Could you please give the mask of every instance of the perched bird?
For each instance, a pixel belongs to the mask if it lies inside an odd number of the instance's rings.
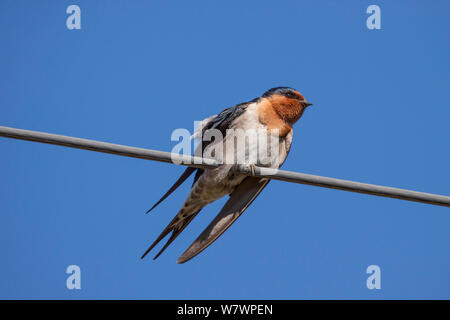
[[[231,196],[218,215],[202,233],[182,255],[177,262],[183,263],[189,260],[201,252],[219,237],[246,209],[271,179],[244,175],[233,170],[234,166],[242,159],[237,158],[235,163],[224,163],[215,169],[199,169],[188,167],[176,182],[168,191],[148,212],[152,210],[185,181],[192,173],[196,172],[193,184],[187,197],[181,209],[160,235],[142,256],[143,259],[149,251],[167,235],[171,233],[169,240],[154,258],[155,259],[170,245],[184,229],[206,205],[227,195]],[[298,121],[307,107],[311,105],[297,90],[287,87],[276,87],[267,91],[260,97],[248,102],[242,103],[224,110],[218,114],[203,120],[195,135],[200,138],[209,130],[216,129],[225,137],[221,140],[202,141],[199,146],[203,152],[209,147],[220,144],[225,145],[233,130],[258,130],[260,136],[264,133],[268,146],[276,146],[276,152],[268,154],[269,159],[258,158],[246,164],[254,167],[254,165],[278,168],[283,164],[289,152],[293,135],[293,124]],[[236,150],[225,149],[224,153],[236,153]],[[248,148],[256,148],[254,141]],[[248,156],[248,149],[244,154]]]

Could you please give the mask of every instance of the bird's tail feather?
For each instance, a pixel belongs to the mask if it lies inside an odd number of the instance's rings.
[[[181,212],[178,213],[174,218],[167,226],[158,237],[140,258],[143,259],[157,244],[171,232],[172,232],[170,238],[163,247],[153,259],[157,259],[165,250],[179,235],[185,228],[201,210],[201,208],[193,212],[183,218],[179,217]]]

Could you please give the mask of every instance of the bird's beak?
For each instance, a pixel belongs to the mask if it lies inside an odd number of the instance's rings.
[[[304,107],[308,107],[312,105],[312,103],[305,101],[302,103],[306,106]]]

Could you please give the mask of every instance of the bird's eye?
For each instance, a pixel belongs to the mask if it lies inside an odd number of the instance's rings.
[[[290,92],[288,92],[287,96],[290,98],[297,98],[297,97],[294,93]]]

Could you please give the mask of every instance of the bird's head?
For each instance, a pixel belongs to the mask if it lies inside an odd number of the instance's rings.
[[[272,105],[279,116],[287,122],[291,124],[295,123],[301,116],[303,112],[307,107],[313,105],[307,101],[301,93],[294,89],[289,87],[275,87],[265,92],[262,97],[268,99]]]

